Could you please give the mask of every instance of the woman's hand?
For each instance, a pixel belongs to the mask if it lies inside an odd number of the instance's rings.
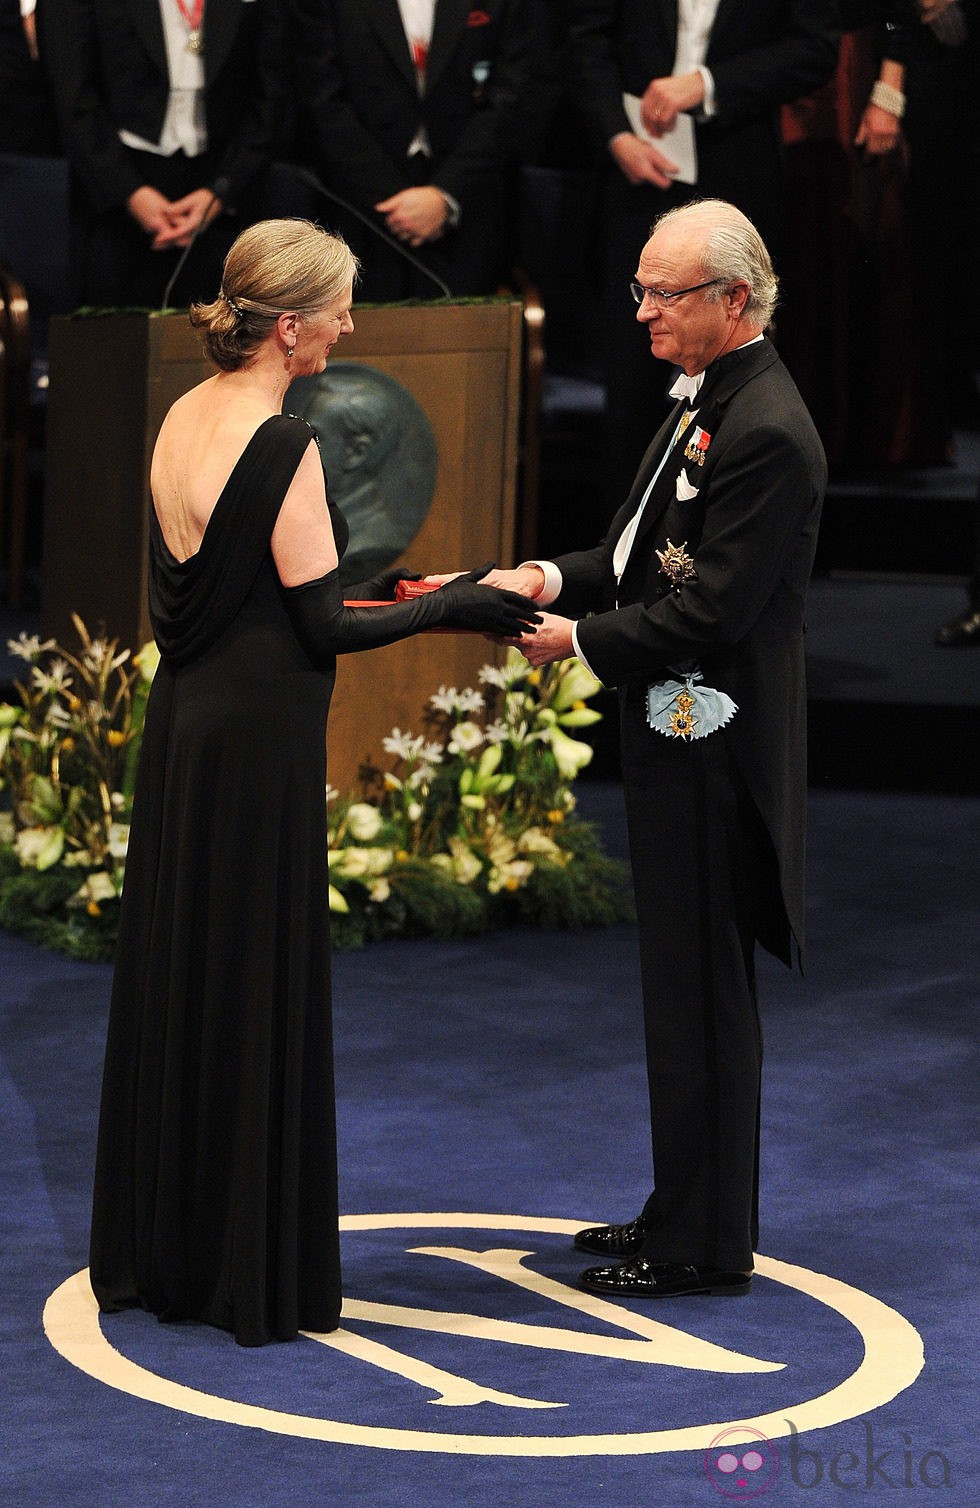
[[[855,139],[855,146],[862,147],[869,156],[885,155],[895,149],[901,139],[901,128],[899,120],[896,116],[873,104],[869,104],[864,111]]]

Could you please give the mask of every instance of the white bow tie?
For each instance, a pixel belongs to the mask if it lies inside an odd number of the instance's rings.
[[[684,374],[679,375],[669,391],[670,396],[678,399],[682,398],[686,399],[688,403],[693,404],[704,381],[705,374],[703,371],[693,376],[688,376]]]

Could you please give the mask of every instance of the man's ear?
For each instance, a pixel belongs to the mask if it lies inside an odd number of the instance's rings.
[[[748,298],[750,290],[749,284],[744,281],[735,281],[729,290],[728,295],[731,309],[737,316],[741,316]]]

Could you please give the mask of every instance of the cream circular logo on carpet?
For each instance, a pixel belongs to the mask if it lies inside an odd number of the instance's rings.
[[[808,1395],[800,1380],[801,1334],[796,1313],[780,1342],[786,1358],[761,1357],[698,1335],[655,1315],[696,1322],[706,1312],[715,1315],[719,1301],[690,1299],[635,1308],[586,1293],[532,1269],[533,1237],[571,1236],[589,1221],[471,1213],[403,1213],[343,1217],[340,1228],[347,1233],[398,1232],[404,1253],[477,1274],[485,1309],[488,1292],[500,1295],[500,1310],[509,1289],[524,1290],[555,1319],[544,1323],[344,1298],[342,1329],[306,1339],[348,1358],[360,1372],[385,1372],[413,1401],[425,1391],[427,1403],[441,1406],[432,1428],[392,1427],[350,1419],[353,1395],[345,1399],[345,1418],[332,1418],[219,1396],[157,1372],[122,1354],[106,1339],[85,1268],[66,1280],[50,1297],[44,1311],[44,1329],[55,1350],[81,1371],[129,1395],[207,1419],[310,1439],[395,1450],[502,1456],[563,1457],[708,1449],[722,1432],[741,1426],[770,1440],[833,1425],[879,1408],[912,1384],[923,1366],[922,1338],[906,1319],[876,1298],[829,1276],[763,1256],[757,1257],[756,1274],[833,1313],[824,1319],[858,1335],[864,1352],[851,1373]],[[728,1377],[772,1373],[774,1405],[753,1416],[696,1418],[669,1427],[649,1428],[661,1405],[658,1387],[632,1389],[634,1427],[628,1429],[619,1406],[615,1429],[597,1433],[569,1432],[566,1410],[587,1391],[595,1419],[595,1390],[582,1382],[599,1366],[673,1368]],[[536,1355],[521,1392],[490,1385],[479,1373],[488,1343],[508,1357],[527,1347]],[[758,1318],[763,1286],[755,1284],[753,1296],[722,1305],[729,1333],[739,1331],[739,1315]],[[467,1429],[467,1409],[492,1404],[495,1433],[475,1433]],[[437,1337],[426,1360],[392,1342],[415,1331]],[[463,1244],[427,1244],[423,1233],[458,1234]],[[490,1242],[487,1231],[507,1240],[506,1246]],[[779,1372],[792,1379],[780,1388]],[[714,1401],[702,1412],[718,1414]],[[571,1312],[574,1325],[560,1323]]]

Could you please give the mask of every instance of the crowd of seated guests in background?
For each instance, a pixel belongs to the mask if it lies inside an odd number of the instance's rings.
[[[575,181],[581,244],[570,258],[566,224],[542,254],[549,263],[573,260],[587,281],[568,309],[591,309],[610,341],[604,385],[628,379],[639,416],[610,394],[609,411],[628,434],[609,437],[620,466],[605,467],[619,493],[644,445],[666,386],[654,369],[639,389],[625,341],[631,335],[626,248],[660,208],[705,192],[729,198],[762,224],[784,282],[775,335],[838,470],[870,464],[932,464],[948,458],[954,424],[976,423],[975,331],[961,315],[980,240],[980,0],[763,0],[717,22],[712,7],[668,0],[386,0],[159,0],[159,7],[107,0],[0,0],[0,194],[10,191],[3,165],[30,156],[66,159],[68,234],[66,305],[161,307],[214,296],[225,251],[243,224],[269,214],[304,213],[344,233],[362,262],[361,300],[493,294],[526,257],[527,179],[529,163]],[[677,115],[691,117],[699,176],[693,185],[663,177],[675,139],[661,134]],[[637,94],[639,118],[624,115],[622,94]],[[970,600],[980,641],[980,595]],[[44,203],[30,207],[43,236]],[[0,219],[0,256],[11,261]]]

